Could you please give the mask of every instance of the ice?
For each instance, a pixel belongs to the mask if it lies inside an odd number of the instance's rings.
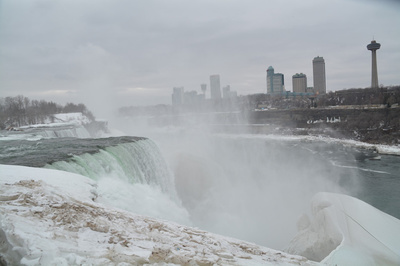
[[[53,119],[52,121],[48,120],[43,124],[38,124],[22,126],[21,125],[20,129],[35,128],[57,127],[66,126],[72,126],[70,125],[76,126],[88,124],[91,122],[90,119],[81,113],[79,112],[75,112],[77,113],[61,113],[52,115]]]
[[[303,215],[298,224],[299,232],[286,251],[292,253],[305,256],[310,259],[318,261],[322,260],[322,263],[330,265],[400,265],[400,220],[393,217],[371,206],[364,202],[349,196],[338,194],[321,192],[314,196],[312,203],[312,217],[309,222]]]
[[[96,201],[97,196],[96,183],[91,179],[78,175],[55,170],[14,166],[0,165],[0,259],[7,261],[9,265],[142,265],[150,264],[171,265],[317,265],[303,257],[289,254],[231,238],[210,233],[164,220],[147,217],[107,206]]]
[[[256,138],[261,139],[275,140],[284,141],[306,141],[310,142],[321,141],[327,143],[338,143],[347,146],[359,148],[369,149],[376,150],[380,154],[396,155],[400,156],[400,145],[395,145],[373,144],[367,143],[355,140],[347,139],[342,139],[323,136],[299,135],[300,136],[294,135],[281,135],[269,134],[265,135],[261,134],[242,134],[241,137],[252,139]],[[219,134],[225,137],[236,137],[229,134]]]
[[[22,126],[16,131],[0,131],[0,141],[21,140],[25,140],[36,141],[45,138],[67,137],[90,138],[91,136],[87,129],[83,126],[90,123],[90,119],[78,111],[77,113],[62,113],[53,115],[53,120],[48,119],[42,124],[38,124]]]

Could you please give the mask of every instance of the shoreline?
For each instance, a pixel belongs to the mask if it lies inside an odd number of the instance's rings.
[[[310,129],[304,128],[285,128],[275,127],[271,125],[257,124],[253,124],[251,125],[233,125],[229,126],[225,125],[214,125],[213,131],[218,134],[227,135],[236,135],[253,137],[258,135],[261,138],[289,141],[295,140],[304,141],[321,141],[329,143],[339,143],[347,146],[351,146],[357,148],[361,148],[366,150],[375,151],[379,154],[384,155],[389,155],[400,156],[400,145],[391,145],[384,143],[370,143],[355,139],[349,138],[345,136],[332,136],[327,128],[325,132],[310,132]],[[227,126],[231,129],[234,127],[237,129],[232,133],[227,133]]]
[[[400,156],[400,144],[387,144],[387,142],[377,142],[377,140],[368,142],[349,135],[347,131],[342,131],[327,126],[313,127],[291,127],[286,125],[268,124],[255,124],[228,124],[198,125],[201,127],[205,126],[213,133],[231,135],[247,135],[252,136],[259,135],[268,138],[286,140],[296,140],[315,141],[334,142],[352,146],[358,148],[375,151],[380,154]],[[16,140],[21,139],[35,141],[45,138],[52,138],[37,134],[41,129],[46,130],[50,129],[55,130],[65,128],[65,124],[61,123],[55,123],[50,125],[46,124],[41,124],[25,126],[23,131],[14,131],[0,130],[0,141]],[[82,126],[78,124],[69,124],[67,128],[77,128]],[[181,129],[183,126],[173,126]]]

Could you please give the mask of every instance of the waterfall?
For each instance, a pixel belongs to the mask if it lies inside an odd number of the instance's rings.
[[[191,225],[190,217],[186,209],[182,205],[176,191],[173,176],[156,144],[151,140],[138,138],[134,141],[125,142],[124,138],[108,139],[88,139],[88,143],[109,142],[109,145],[103,146],[96,145],[97,150],[84,153],[80,155],[74,155],[68,159],[62,161],[58,161],[44,166],[46,168],[56,169],[79,174],[89,177],[97,181],[98,202],[126,210],[135,213],[152,217],[174,221],[182,224]],[[116,140],[119,140],[119,144],[115,145],[111,143]],[[83,139],[79,139],[79,142],[86,143]]]
[[[157,145],[151,140],[139,137],[123,136],[125,137],[99,138],[46,138],[35,141],[23,140],[15,140],[1,141],[0,150],[0,164],[24,165],[34,167],[44,167],[79,174],[90,178],[96,181],[97,186],[94,190],[97,195],[96,202],[115,207],[139,214],[172,221],[187,225],[191,224],[188,212],[182,205],[175,188],[175,180]]]
[[[113,146],[102,148],[97,153],[85,153],[81,155],[74,155],[69,161],[60,161],[50,164],[46,164],[45,168],[62,170],[83,175],[95,180],[99,180],[103,177],[111,177],[133,184],[145,184],[161,188],[162,192],[168,194],[176,199],[175,189],[172,175],[169,170],[165,161],[155,143],[148,139],[142,139],[134,142],[124,143]]]
[[[53,128],[41,130],[37,132],[35,132],[36,135],[40,135],[47,138],[60,138],[64,137],[64,138],[68,137],[83,138],[91,138],[91,134],[87,131],[85,127],[81,126],[76,126],[78,127],[68,128]]]

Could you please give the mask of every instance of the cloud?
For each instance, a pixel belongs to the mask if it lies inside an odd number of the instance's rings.
[[[71,94],[75,94],[76,92],[76,90],[46,90],[44,91],[37,91],[36,95],[53,96],[59,96]]]
[[[0,55],[2,59],[0,66],[0,97],[9,96],[9,93],[24,94],[37,91],[54,91],[75,90],[75,97],[87,97],[90,102],[94,91],[100,99],[109,99],[111,94],[115,103],[130,102],[127,98],[132,94],[131,102],[154,104],[155,100],[170,104],[172,88],[176,86],[184,86],[186,90],[200,90],[200,83],[209,83],[209,74],[221,74],[221,85],[230,84],[232,89],[244,94],[265,92],[265,70],[271,65],[285,76],[286,89],[291,90],[291,75],[300,72],[305,73],[312,87],[312,59],[316,56],[324,56],[326,63],[328,90],[370,86],[370,55],[365,47],[374,36],[383,45],[378,52],[378,70],[382,84],[399,84],[400,58],[400,37],[394,26],[400,24],[400,13],[396,3],[391,1],[325,1],[315,0],[305,1],[217,0],[192,1],[174,0],[168,1],[150,0],[146,1],[110,0],[86,1],[42,0],[22,1],[2,0],[0,8]],[[120,88],[151,88],[142,90],[130,90]],[[76,98],[84,102],[87,98]]]

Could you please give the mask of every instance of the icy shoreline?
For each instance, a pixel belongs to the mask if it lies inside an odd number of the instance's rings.
[[[400,249],[400,221],[353,197],[331,193],[317,193],[312,202],[312,217],[303,216],[298,222],[298,234],[292,241],[287,251],[295,255],[271,249],[247,242],[211,233],[160,219],[152,218],[111,207],[98,191],[96,182],[86,177],[61,171],[20,166],[0,165],[1,176],[0,183],[0,262],[10,265],[138,265],[314,265],[327,264],[378,265],[382,263],[386,265],[397,265],[400,261],[400,255],[395,251]],[[323,260],[319,263],[301,256],[306,256],[315,260]]]
[[[309,142],[318,141],[328,143],[336,143],[341,144],[347,146],[369,150],[373,150],[380,154],[393,155],[400,156],[400,145],[371,144],[355,140],[347,139],[342,139],[323,136],[299,135],[288,135],[266,134],[217,134],[226,137],[233,137],[252,138],[256,138],[272,140],[289,141],[305,141]]]
[[[0,165],[1,176],[0,221],[0,259],[11,265],[17,264],[28,265],[140,265],[154,264],[159,265],[275,265],[318,265],[303,257],[289,254],[231,238],[184,226],[175,223],[134,214],[97,203],[97,199],[96,184],[93,180],[79,175],[54,170],[14,166]]]
[[[328,143],[339,143],[348,146],[369,150],[373,150],[380,154],[393,155],[400,156],[400,145],[373,144],[352,139],[340,138],[336,138],[325,135],[298,135],[295,131],[285,132],[287,131],[279,133],[238,133],[234,134],[226,133],[215,133],[218,135],[252,138],[262,138],[285,141],[320,141]],[[69,127],[71,132],[63,133],[67,137],[76,137],[89,138],[91,134],[82,127],[82,121],[87,121],[80,117],[79,114],[71,114],[71,118],[63,114],[67,118],[62,117],[69,122],[62,122],[25,126],[20,128],[28,131],[16,132],[0,132],[0,141],[5,140],[11,140],[24,139],[36,141],[42,138],[57,137],[63,137],[63,134],[59,135],[45,133],[44,136],[29,132],[30,129],[41,129],[45,130],[50,129],[61,129],[64,127]],[[173,127],[172,131],[180,131],[185,129],[185,127]],[[257,126],[264,127],[269,125],[260,125],[254,124],[250,126]],[[81,132],[75,132],[71,133],[73,129],[83,131]],[[102,133],[102,136],[108,137],[111,135]],[[200,130],[205,129],[207,132],[207,128],[196,128]],[[171,132],[171,127],[166,130]],[[121,135],[120,131],[117,135]]]

